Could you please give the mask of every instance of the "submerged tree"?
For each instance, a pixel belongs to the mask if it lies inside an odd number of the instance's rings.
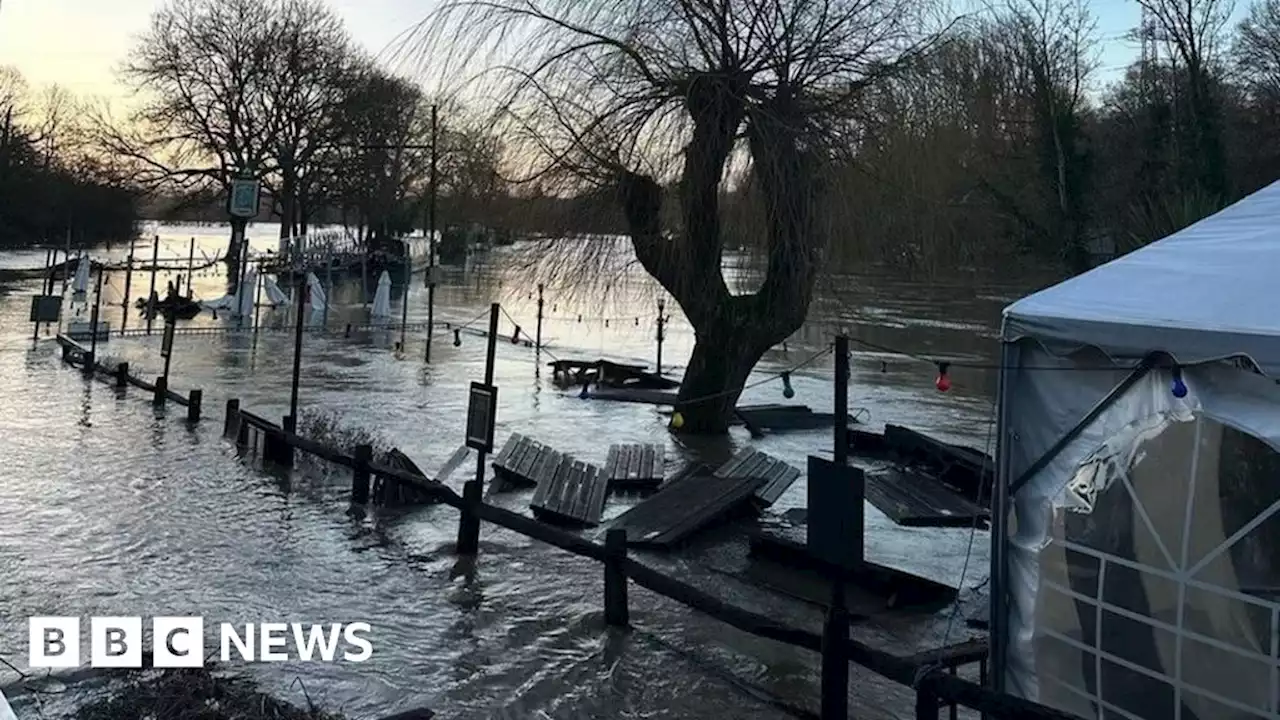
[[[581,191],[582,181],[612,188],[619,199],[637,260],[682,307],[697,334],[679,395],[687,432],[724,432],[746,378],[765,351],[798,330],[808,313],[824,241],[815,210],[822,194],[822,171],[838,147],[857,142],[847,117],[862,92],[924,49],[925,0],[489,0],[448,4],[430,22],[428,49],[447,52],[456,63],[484,63],[502,114],[522,133],[508,157],[542,159],[527,177],[567,171]],[[744,175],[758,187],[765,229],[763,280],[753,293],[734,294],[721,271],[727,236],[720,205],[727,183]],[[673,187],[678,213],[664,213],[665,187]]]

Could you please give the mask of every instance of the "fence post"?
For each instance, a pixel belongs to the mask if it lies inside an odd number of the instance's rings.
[[[463,499],[457,542],[457,554],[467,556],[472,556],[478,553],[480,523],[478,508],[482,501],[483,488],[480,479],[471,479],[464,484]]]
[[[120,362],[116,368],[116,388],[126,388],[128,384],[129,370],[129,362]]]
[[[355,467],[353,472],[352,503],[358,505],[366,505],[369,501],[371,473],[369,466],[372,458],[372,446],[368,444],[356,445],[354,453]]]
[[[291,443],[286,440],[282,434],[277,452],[279,464],[285,467],[293,467],[294,463],[294,449]],[[291,415],[285,415],[282,419],[282,428],[285,433],[296,434],[296,418]]]
[[[849,638],[849,619],[844,600],[844,580],[843,573],[832,573],[832,597],[824,625],[822,640],[821,681],[821,708],[820,717],[824,720],[846,720],[848,716],[847,702],[849,665],[847,649]]]
[[[227,399],[224,420],[224,437],[229,437],[238,434],[240,401],[237,399]],[[233,424],[235,432],[233,433]]]
[[[629,626],[628,581],[624,564],[627,555],[626,530],[621,527],[607,530],[605,540],[605,549],[606,557],[604,565],[605,619],[607,625],[611,627],[625,627]]]
[[[939,720],[941,703],[937,694],[933,691],[931,678],[925,673],[916,684],[916,720]]]
[[[189,392],[188,398],[187,417],[188,422],[195,423],[199,421],[201,416],[202,390],[198,389],[194,389]]]
[[[167,379],[162,376],[158,376],[155,381],[155,392],[153,402],[156,406],[162,406],[166,403],[167,397]]]

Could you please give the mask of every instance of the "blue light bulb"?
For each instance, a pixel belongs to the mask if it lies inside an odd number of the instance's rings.
[[[1173,370],[1172,393],[1176,398],[1185,398],[1188,393],[1188,389],[1183,380],[1180,368],[1176,367]]]
[[[795,396],[795,392],[791,384],[790,372],[784,372],[781,377],[783,384],[783,396],[787,399],[791,399]]]

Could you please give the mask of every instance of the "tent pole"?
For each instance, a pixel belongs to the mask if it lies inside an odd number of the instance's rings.
[[[1006,591],[1007,575],[1008,496],[1006,489],[1010,465],[1011,433],[1008,424],[1010,417],[1010,375],[1016,371],[1020,353],[1016,343],[1004,342],[1001,348],[1001,370],[998,375],[996,433],[996,462],[991,509],[992,518],[989,593],[988,627],[991,662],[990,683],[995,692],[1005,692],[1007,643]]]

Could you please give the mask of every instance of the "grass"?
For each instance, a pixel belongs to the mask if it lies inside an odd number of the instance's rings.
[[[127,684],[107,697],[84,705],[74,715],[75,720],[342,720],[342,716],[312,707],[303,709],[276,699],[262,692],[254,681],[239,676],[219,674],[205,668],[132,672]]]

